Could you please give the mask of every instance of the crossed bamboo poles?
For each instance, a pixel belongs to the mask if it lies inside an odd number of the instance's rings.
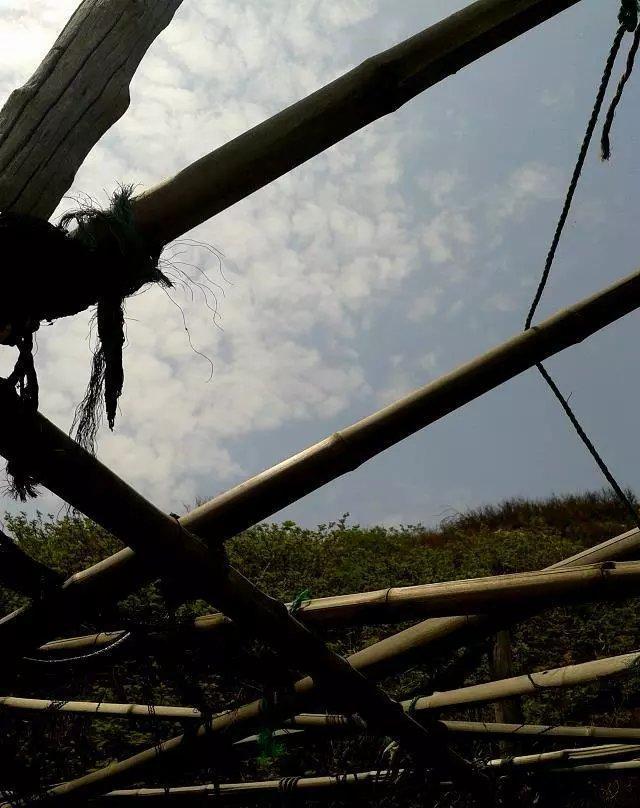
[[[265,638],[285,655],[313,674],[297,683],[295,694],[277,706],[283,720],[318,686],[325,693],[337,687],[342,697],[331,702],[357,710],[373,729],[399,737],[407,747],[422,752],[431,735],[357,671],[361,668],[377,674],[465,630],[472,633],[489,630],[496,620],[484,616],[443,618],[427,621],[350,657],[350,665],[331,652],[285,609],[225,564],[216,548],[226,539],[367,460],[421,428],[571,344],[581,340],[639,306],[639,278],[636,274],[442,379],[216,499],[175,523],[148,503],[103,466],[85,454],[41,416],[27,416],[6,389],[0,395],[8,419],[0,430],[0,447],[6,458],[20,456],[47,486],[132,546],[70,579],[58,591],[0,621],[0,637],[9,661],[51,636],[79,606],[89,607],[117,599],[152,575],[176,575],[190,582],[193,592],[211,599],[238,627]],[[442,78],[578,0],[481,0],[443,23],[369,62],[365,66],[217,151],[135,202],[139,229],[152,239],[165,242],[392,109]],[[50,796],[97,794],[150,760],[147,751],[50,791]],[[264,717],[262,704],[252,704],[213,720],[210,733],[201,728],[196,737],[210,736],[223,727],[245,730]],[[466,764],[441,754],[439,744],[431,745],[432,764],[478,784]],[[313,138],[319,106],[325,105],[323,123],[334,121],[334,133]],[[184,747],[181,737],[154,748],[154,756]],[[532,599],[519,616],[525,616],[534,608]],[[619,550],[637,541],[636,533]],[[193,534],[209,539],[209,548]]]
[[[7,459],[17,455],[49,488],[136,549],[125,550],[70,578],[57,593],[0,621],[0,639],[7,651],[7,660],[41,641],[58,623],[59,616],[82,604],[116,599],[135,584],[153,574],[177,575],[192,585],[194,594],[208,597],[241,628],[265,638],[295,666],[307,669],[313,676],[296,683],[294,696],[278,707],[282,719],[298,711],[300,701],[315,685],[326,691],[338,685],[348,712],[357,711],[373,729],[399,738],[409,746],[424,745],[423,728],[358,672],[356,666],[334,655],[281,605],[255,588],[241,574],[225,564],[216,544],[357,465],[389,446],[567,346],[579,342],[640,305],[640,273],[635,273],[600,293],[557,314],[530,331],[521,334],[461,368],[193,511],[178,522],[160,512],[39,414],[26,414],[9,390],[3,390],[1,400],[8,417],[0,431],[0,450]],[[185,747],[180,736],[113,766],[51,789],[50,795],[96,794],[165,753]],[[261,701],[213,719],[208,732],[202,727],[196,735],[213,735],[222,728],[249,731],[265,716]],[[478,628],[486,618],[452,618],[428,621],[428,642],[444,639],[462,627]],[[463,763],[439,759],[440,767],[453,767],[457,775],[469,776]],[[622,548],[636,541],[637,532],[619,541]],[[188,530],[210,539],[210,548]]]

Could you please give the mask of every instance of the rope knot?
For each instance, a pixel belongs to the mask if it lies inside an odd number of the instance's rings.
[[[618,17],[618,21],[623,25],[628,32],[633,32],[638,25],[639,4],[637,0],[621,0],[621,5]]]

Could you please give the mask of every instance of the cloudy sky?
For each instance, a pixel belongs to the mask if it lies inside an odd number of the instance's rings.
[[[115,433],[101,435],[99,457],[161,507],[181,512],[198,498],[208,498],[446,372],[520,330],[537,281],[616,22],[617,1],[586,1],[425,93],[391,117],[374,124],[189,234],[225,253],[222,270],[210,251],[185,243],[168,250],[195,279],[206,272],[217,299],[153,289],[129,302],[125,389]],[[148,187],[346,71],[368,55],[388,47],[465,5],[462,0],[225,0],[185,0],[175,20],[150,50],[133,84],[131,109],[92,152],[69,193],[89,195],[102,203],[120,181]],[[530,371],[278,515],[312,525],[348,513],[362,523],[432,523],[468,507],[516,496],[542,496],[602,486],[601,478],[536,373]],[[543,317],[630,272],[637,266],[639,76],[628,88],[614,131],[612,163],[603,166],[593,150],[539,315]],[[633,315],[548,364],[622,483],[639,489],[637,410],[639,318]],[[77,0],[0,0],[0,93],[4,97],[28,78],[77,4]],[[44,413],[66,430],[88,379],[91,347],[87,314],[41,329],[37,360]],[[56,511],[56,499],[44,494],[36,507]],[[0,370],[5,373],[15,358],[4,348]],[[214,364],[191,349],[178,305],[183,309],[194,348]],[[58,212],[75,205],[67,198]]]

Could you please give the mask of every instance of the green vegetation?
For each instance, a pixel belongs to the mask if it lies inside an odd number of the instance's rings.
[[[392,528],[352,526],[346,518],[309,530],[290,522],[256,527],[228,544],[230,561],[263,589],[289,602],[306,589],[313,597],[371,589],[540,568],[629,529],[627,513],[605,493],[533,501],[515,501],[457,516],[434,530],[415,525]],[[121,646],[113,655],[74,665],[25,664],[10,695],[165,704],[196,703],[214,711],[257,698],[268,689],[283,685],[279,661],[255,643],[244,645],[226,635],[214,640],[210,635],[186,645],[156,630],[212,609],[207,603],[185,603],[179,588],[153,584],[90,621],[69,625],[67,635],[87,633],[95,628],[138,627],[138,643]],[[36,722],[2,715],[0,758],[2,787],[24,793],[78,775],[180,732],[180,724],[156,721],[90,720],[47,713]],[[640,647],[640,613],[636,599],[614,604],[592,604],[550,610],[513,631],[514,671],[525,672],[626,652]],[[304,747],[276,744],[265,732],[259,761],[243,761],[230,752],[216,770],[209,755],[189,772],[175,772],[166,766],[145,778],[148,783],[175,784],[310,773],[330,773],[374,768],[386,741],[371,738],[309,741]],[[25,551],[65,575],[77,571],[119,549],[117,542],[88,521],[76,516],[31,519],[6,515],[5,526]],[[526,699],[523,704],[525,720],[532,723],[566,723],[629,726],[639,723],[640,703],[635,675]],[[488,679],[487,642],[445,658],[430,658],[404,674],[381,683],[393,696],[406,697]],[[564,780],[561,799],[553,792],[537,804],[635,806],[630,784],[582,785],[572,790]],[[350,653],[399,629],[398,625],[328,632],[327,638],[340,653]],[[498,743],[458,741],[462,754],[480,760],[505,753]],[[443,716],[494,720],[492,705]],[[0,607],[4,614],[22,603],[18,594],[0,590]],[[514,746],[516,752],[549,750],[555,746],[548,740]]]

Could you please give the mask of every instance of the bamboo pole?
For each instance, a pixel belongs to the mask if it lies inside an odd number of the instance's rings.
[[[214,742],[217,737],[222,737],[228,742],[240,741],[242,732],[258,730],[264,710],[262,699],[250,703],[215,716],[193,734],[176,736],[127,758],[68,782],[52,787],[48,793],[50,797],[61,798],[73,797],[77,798],[97,793],[102,793],[136,772],[139,778],[141,770],[169,757],[188,754],[192,763],[196,740]],[[640,661],[640,651],[622,655],[477,685],[460,688],[400,703],[403,710],[413,712],[425,712],[472,704],[476,705],[519,695],[534,695],[545,690],[579,685],[632,670]],[[313,681],[308,677],[295,683],[294,690],[299,697],[308,694],[313,690]],[[345,717],[342,727],[354,721]],[[317,727],[319,722],[315,717],[311,720]]]
[[[425,712],[465,704],[481,704],[526,695],[534,695],[543,690],[570,687],[628,672],[640,663],[640,651],[631,653],[499,680],[437,693],[400,703],[405,712]],[[35,699],[7,696],[0,698],[0,710],[23,712],[60,712],[118,717],[149,717],[150,705]],[[362,720],[350,714],[340,715],[302,714],[285,721],[284,733],[291,728],[335,728],[348,731],[371,729]],[[157,717],[176,720],[200,721],[203,717],[201,712],[193,707],[154,705],[153,712]],[[313,685],[307,678],[295,683],[296,693],[308,692]],[[523,725],[497,723],[493,726],[499,728],[517,728]],[[477,730],[491,725],[475,722],[466,722]],[[519,734],[513,730],[495,730],[493,734]],[[587,730],[579,728],[574,736],[579,737]],[[541,734],[545,728],[539,727],[531,734]],[[450,729],[444,721],[441,726]],[[457,722],[465,727],[465,722]]]
[[[637,757],[640,753],[640,744],[606,744],[608,745],[595,746],[572,749],[563,749],[537,754],[494,759],[487,762],[487,767],[495,769],[502,769],[521,768],[530,769],[553,766],[560,764],[566,766],[590,763],[599,763],[612,762],[621,758]]]
[[[506,606],[551,607],[561,603],[621,599],[640,593],[640,562],[617,562],[607,561],[599,564],[445,582],[404,587],[394,587],[368,592],[311,599],[302,603],[296,612],[296,617],[307,626],[337,627],[384,624],[429,616],[487,613],[502,609]],[[47,654],[104,646],[123,635],[123,631],[99,633],[50,642],[39,650]],[[209,633],[232,625],[232,621],[219,612],[196,617],[190,625],[181,627],[183,633]],[[496,669],[495,678],[504,678],[510,672],[505,669],[504,675]]]
[[[640,775],[640,760],[634,758],[633,760],[581,765],[577,766],[567,767],[552,768],[545,770],[544,774],[584,776],[590,778],[595,776],[604,777],[636,776]]]
[[[284,800],[288,796],[304,800],[328,799],[333,800],[351,799],[353,795],[364,792],[369,794],[409,785],[411,781],[405,781],[405,775],[410,774],[404,769],[394,770],[383,770],[314,777],[287,777],[275,780],[235,783],[224,783],[172,788],[142,788],[113,791],[95,800],[99,804],[128,804],[133,800],[141,800],[145,805],[149,802],[202,801],[225,804],[238,802],[243,803]]]
[[[60,713],[101,717],[141,718],[162,719],[181,721],[202,721],[202,711],[192,707],[137,704],[39,699],[7,696],[0,698],[0,712],[24,714],[38,713],[56,715]]]
[[[265,473],[176,522],[154,508],[43,417],[24,412],[7,389],[0,392],[0,403],[6,416],[0,424],[0,452],[7,457],[19,456],[46,485],[120,538],[131,536],[131,524],[136,524],[136,536],[144,553],[150,551],[145,537],[154,537],[152,554],[148,556],[149,571],[180,575],[202,586],[220,604],[228,597],[238,611],[240,625],[257,628],[255,598],[260,604],[260,628],[285,653],[321,655],[319,684],[326,661],[343,668],[342,663],[308,640],[298,622],[286,620],[287,632],[281,633],[283,605],[266,602],[241,575],[231,570],[225,578],[202,544],[186,531],[185,527],[223,540],[238,530],[239,502],[251,512],[251,520],[262,510],[270,513],[279,508],[286,486],[291,485],[290,502],[402,438],[557,351],[583,339],[633,309],[640,294],[640,272],[594,296],[553,317],[462,368],[311,449]],[[57,594],[58,602],[46,601],[0,621],[0,638],[11,636],[14,653],[32,642],[45,629],[50,630],[56,614],[73,600],[65,597],[66,588]],[[89,599],[111,578],[103,571],[117,569],[116,588],[132,580],[134,552],[129,548],[78,576],[79,590]],[[431,643],[435,635],[451,633],[451,623],[415,631],[424,647],[427,632]],[[355,710],[371,692],[369,683],[360,687],[351,673]],[[395,717],[395,705],[389,702],[386,710]],[[91,584],[97,571],[98,587]],[[339,692],[351,697],[351,688]],[[223,606],[233,620],[237,616]],[[99,772],[88,776],[99,780]],[[394,639],[395,652],[401,650]]]
[[[547,690],[575,686],[631,671],[640,663],[640,651],[635,651],[630,653],[518,676],[486,683],[472,685],[419,698],[415,702],[409,701],[402,702],[403,708],[419,711],[436,710],[470,704],[477,705],[517,696],[531,696]]]
[[[444,731],[456,735],[469,735],[478,740],[496,738],[507,741],[518,739],[531,740],[535,742],[574,739],[598,741],[609,740],[619,743],[640,743],[640,728],[627,727],[579,726],[517,724],[492,722],[453,720],[439,720],[438,724]],[[274,739],[289,743],[309,743],[309,732],[333,735],[352,735],[366,732],[366,726],[355,717],[341,714],[330,715],[322,714],[300,714],[284,722],[283,727],[273,732]],[[238,751],[245,751],[249,754],[253,754],[260,744],[260,735],[250,735],[234,743],[234,748]]]
[[[415,96],[469,64],[578,2],[574,0],[478,0],[467,7],[394,47],[368,59],[358,67],[187,167],[177,175],[143,194],[135,202],[135,214],[139,230],[154,242],[167,243],[374,121],[396,110]]]
[[[148,565],[140,562],[130,547],[71,578],[54,599],[44,599],[38,604],[15,612],[0,622],[0,640],[6,651],[32,647],[54,633],[58,613],[73,614],[79,603],[113,601],[162,570],[179,573],[182,564],[158,565],[158,554],[188,529],[208,539],[210,544],[220,543],[359,465],[396,443],[561,350],[584,339],[640,305],[640,271],[605,290],[557,314],[427,386],[219,496],[175,522],[150,506],[133,490],[39,414],[31,415],[20,409],[10,390],[0,391],[0,404],[4,417],[0,423],[0,453],[8,459],[18,457],[45,486],[127,543],[134,524],[137,535],[159,537]],[[453,624],[432,627],[444,636]],[[191,561],[204,555],[200,544]]]

